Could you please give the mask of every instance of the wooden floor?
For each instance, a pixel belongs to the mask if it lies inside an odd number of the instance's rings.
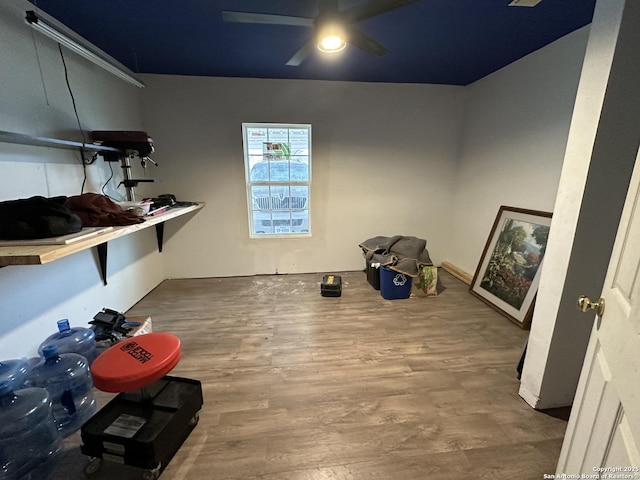
[[[519,396],[516,368],[527,334],[468,293],[466,285],[440,269],[441,291],[437,297],[387,301],[367,283],[364,272],[343,272],[343,295],[339,298],[320,297],[320,274],[286,275],[165,281],[131,310],[130,315],[151,315],[154,331],[171,331],[182,339],[183,358],[171,374],[201,380],[205,400],[198,425],[163,473],[161,479],[326,480],[497,479],[538,480],[554,472],[567,421],[531,409]],[[79,433],[66,440],[66,453],[55,478],[80,478],[86,461],[77,447]],[[107,463],[93,478],[141,478],[139,470]]]

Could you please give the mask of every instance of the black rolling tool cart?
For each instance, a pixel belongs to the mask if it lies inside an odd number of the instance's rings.
[[[95,473],[103,461],[110,461],[144,469],[141,476],[145,480],[152,480],[159,476],[197,424],[200,410],[203,404],[202,389],[199,381],[180,377],[166,376],[145,388],[146,392],[134,392],[120,393],[87,422],[81,427],[81,452],[91,458],[85,470],[87,474]]]
[[[103,461],[110,461],[143,469],[142,476],[143,480],[153,480],[159,477],[170,461],[197,424],[203,403],[202,387],[200,381],[167,375],[177,364],[181,356],[180,341],[177,336],[167,333],[148,333],[124,340],[114,345],[97,357],[90,368],[96,388],[108,392],[121,392],[81,427],[81,452],[91,458],[84,472],[89,475],[97,471]]]

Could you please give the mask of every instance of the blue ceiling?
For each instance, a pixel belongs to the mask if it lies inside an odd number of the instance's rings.
[[[357,23],[357,27],[389,49],[385,56],[377,57],[352,46],[332,56],[315,51],[299,66],[287,66],[286,62],[311,37],[312,29],[307,27],[223,22],[221,14],[223,10],[309,17],[314,17],[319,11],[315,0],[30,0],[36,7],[56,18],[136,72],[185,75],[236,77],[339,80],[351,81],[467,85],[591,22],[596,0],[544,0],[535,7],[509,7],[510,0],[420,0]],[[367,0],[339,0],[340,10],[346,10]]]

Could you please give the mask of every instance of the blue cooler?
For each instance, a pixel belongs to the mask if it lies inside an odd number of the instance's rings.
[[[394,271],[386,267],[380,266],[380,292],[382,297],[389,300],[398,299],[404,299],[409,297],[411,292],[412,278],[405,274]]]

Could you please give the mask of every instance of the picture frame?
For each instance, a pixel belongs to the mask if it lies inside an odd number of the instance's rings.
[[[469,289],[470,293],[486,303],[514,323],[527,330],[530,326],[551,223],[552,213],[506,206],[501,206],[494,222]]]

